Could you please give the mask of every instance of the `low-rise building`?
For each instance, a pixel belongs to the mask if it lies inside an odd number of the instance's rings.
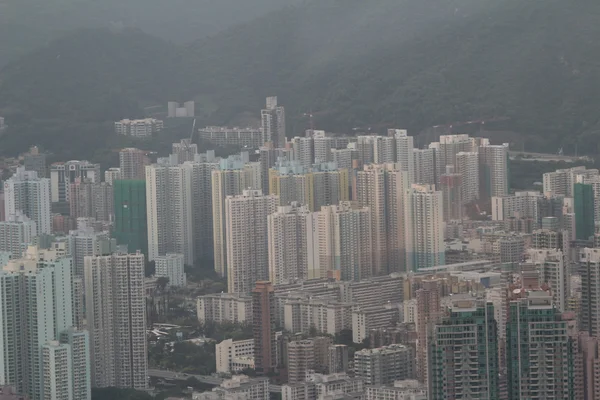
[[[269,400],[269,381],[267,377],[255,378],[251,378],[245,375],[237,375],[229,379],[222,382],[220,386],[213,388],[212,392],[194,393],[193,400],[229,400],[233,399],[258,400]]]
[[[231,339],[227,339],[216,345],[216,372],[221,373],[240,372],[247,368],[254,369],[254,339],[235,341]]]
[[[250,322],[252,318],[252,300],[250,296],[240,294],[221,293],[202,296],[197,298],[197,314],[198,320],[202,323],[212,322],[219,323],[228,322],[243,323]]]
[[[163,121],[151,118],[144,119],[135,120],[125,119],[114,123],[116,134],[140,138],[144,138],[151,137],[153,133],[161,131],[164,128]]]
[[[368,385],[392,384],[394,381],[399,380],[409,379],[413,377],[415,356],[414,351],[410,347],[398,344],[372,349],[364,349],[355,353],[354,358],[354,367],[355,377],[362,380]]]

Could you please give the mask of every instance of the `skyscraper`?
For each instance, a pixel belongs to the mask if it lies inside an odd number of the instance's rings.
[[[317,254],[309,254],[309,258],[317,265],[314,269],[320,271],[320,277],[326,277],[330,275],[338,279],[358,281],[372,276],[373,270],[371,220],[371,213],[368,207],[360,207],[356,202],[342,202],[338,205],[325,206],[315,215],[316,231],[318,247],[312,250]]]
[[[305,207],[293,202],[290,206],[278,207],[278,211],[268,216],[268,245],[269,267],[269,280],[275,285],[313,278],[317,278],[321,276],[312,276],[313,266],[309,256],[309,249],[316,245],[312,229],[313,214]]]
[[[94,387],[112,387],[143,389],[147,388],[147,355],[144,280],[144,255],[139,251],[135,254],[114,254],[107,256],[85,257],[86,322],[90,332],[92,383]]]
[[[42,361],[44,366],[43,385],[43,399],[73,399],[73,389],[71,372],[73,367],[70,347],[57,341],[50,341],[42,346]]]
[[[212,172],[218,168],[218,163],[211,161],[189,163],[192,170],[192,192],[193,210],[192,214],[193,220],[194,253],[197,260],[214,260],[213,223],[213,209],[212,182],[211,180]]]
[[[54,344],[50,347],[60,347],[57,363],[45,363],[43,346],[60,339],[62,333],[68,331],[73,325],[72,277],[71,258],[60,258],[54,251],[40,250],[36,247],[29,247],[24,257],[11,260],[0,270],[0,295],[3,300],[1,304],[0,327],[3,333],[0,339],[0,352],[3,356],[1,360],[0,379],[4,384],[15,386],[18,391],[27,394],[33,400],[54,399],[48,391],[49,379],[65,379],[70,388],[63,387],[67,392],[72,391],[90,390],[74,386],[71,354],[73,350],[68,344],[64,346]],[[85,356],[87,349],[78,348],[74,350],[81,356]],[[52,369],[56,365],[61,365],[60,376]],[[78,373],[89,373],[82,364]],[[89,396],[79,398],[89,400]]]
[[[437,184],[439,173],[437,165],[437,149],[433,148],[428,148],[426,149],[414,149],[413,152],[414,165],[415,183],[434,185]]]
[[[576,346],[575,323],[562,316],[554,306],[550,295],[543,291],[527,291],[525,297],[511,301],[507,328],[508,393],[509,399],[518,399],[539,400],[553,398],[559,398],[563,399],[574,398],[575,389],[574,380],[574,367]]]
[[[267,374],[272,371],[277,365],[276,349],[275,330],[275,302],[273,285],[267,281],[257,281],[252,294],[252,313],[253,311],[252,323],[254,343],[254,354],[255,370],[260,374]]]
[[[23,252],[38,234],[37,232],[36,223],[24,215],[19,213],[9,216],[7,220],[0,222],[0,251],[10,253],[13,258],[20,258]]]
[[[246,188],[254,188],[251,184],[255,181],[254,170],[248,170],[244,169],[244,160],[239,157],[231,157],[221,161],[217,170],[212,171],[212,209],[213,227],[214,261],[215,271],[222,277],[226,276],[228,261],[227,257],[226,236],[227,234],[225,213],[226,209],[225,201],[227,196],[233,196],[240,195]]]
[[[440,174],[445,173],[447,166],[457,166],[457,155],[462,152],[477,152],[476,139],[470,137],[466,134],[453,134],[451,135],[441,135],[439,142],[439,162],[438,167]]]
[[[190,139],[183,139],[178,143],[172,143],[172,154],[177,157],[177,163],[181,164],[187,161],[195,161],[195,157],[198,153],[197,145],[194,143],[192,143]]]
[[[391,344],[393,345],[377,348],[365,349],[358,351],[354,354],[354,366],[355,378],[364,380],[365,384],[374,385],[390,385],[399,380],[412,379],[414,366],[414,355],[412,349],[407,346],[399,344]]]
[[[568,263],[562,251],[557,248],[549,249],[532,249],[527,250],[527,264],[533,265],[539,274],[540,283],[548,285],[551,290],[553,301],[558,311],[563,312],[567,311],[567,303],[570,292],[570,276],[568,270]]]
[[[124,148],[119,153],[119,165],[121,174],[119,179],[128,180],[141,180],[145,179],[145,166],[150,164],[150,163],[145,151],[135,148]]]
[[[407,270],[411,271],[445,264],[444,230],[442,192],[436,191],[432,186],[412,184],[412,188],[406,191],[405,205],[406,227]]]
[[[89,179],[83,180],[78,177],[74,182],[70,184],[70,197],[69,204],[70,216],[75,219],[80,218],[94,218],[94,212],[93,193],[92,189],[94,185]]]
[[[422,288],[416,291],[417,313],[417,319],[416,323],[417,335],[416,364],[417,371],[416,375],[418,380],[424,383],[428,383],[429,349],[429,341],[433,327],[440,316],[441,306],[441,285],[436,279],[431,281],[425,281]]]
[[[27,171],[23,168],[18,168],[13,176],[4,182],[4,205],[6,218],[19,212],[25,215],[35,221],[38,234],[50,234],[52,230],[51,213],[50,208],[50,180],[46,178],[38,178],[36,171]]]
[[[409,185],[415,182],[415,173],[414,169],[415,165],[414,158],[414,141],[412,136],[409,136],[406,130],[395,129],[388,133],[388,135],[393,134],[396,141],[396,151],[397,161],[400,166],[400,170],[407,172]]]
[[[87,161],[79,161],[73,160],[62,163],[53,163],[50,169],[51,191],[51,201],[54,203],[70,202],[70,184],[74,183],[76,178],[81,178],[82,181],[88,179],[92,182],[101,182],[100,164],[93,164]]]
[[[286,139],[286,133],[285,110],[283,106],[278,106],[277,96],[273,96],[266,99],[266,108],[261,111],[261,117],[263,136],[263,142],[271,142],[275,148],[282,147],[285,145]]]
[[[493,145],[485,144],[479,147],[480,183],[480,198],[488,200],[492,197],[506,196],[509,192],[509,145],[506,143],[502,145]]]
[[[593,189],[591,185],[578,182],[574,186],[574,207],[575,217],[576,239],[581,240],[587,240],[594,235],[595,229],[594,204],[594,198]]]
[[[430,373],[430,397],[436,399],[466,399],[499,400],[499,364],[497,343],[498,339],[497,324],[494,318],[494,309],[493,304],[466,297],[454,300],[447,316],[443,318],[435,325],[431,342]]]
[[[456,154],[456,165],[455,172],[461,174],[462,196],[462,201],[466,204],[479,199],[480,191],[480,183],[478,153],[476,152],[460,152]]]
[[[587,332],[590,336],[599,337],[600,333],[600,249],[583,248],[579,252],[579,273],[581,276],[581,311],[579,316],[580,330]]]
[[[118,245],[127,245],[128,251],[132,252],[139,250],[144,254],[148,253],[147,215],[146,212],[146,182],[143,180],[118,180],[113,182],[115,222],[112,237],[116,239]]]
[[[305,168],[310,168],[315,162],[314,146],[314,142],[312,137],[295,137],[290,140],[293,152],[293,160],[300,165]],[[325,162],[326,160],[322,161]]]
[[[463,205],[464,203],[462,199],[463,192],[462,183],[462,174],[453,173],[453,167],[447,167],[447,171],[440,176],[440,184],[443,200],[444,221],[446,222],[454,220],[462,220],[463,216]]]
[[[146,201],[148,236],[148,259],[152,262],[158,255],[164,255],[169,252],[183,254],[186,265],[192,265],[194,261],[194,254],[192,180],[192,166],[186,163],[178,165],[156,164],[146,167]]]
[[[403,210],[405,194],[409,186],[407,179],[409,173],[400,170],[400,163],[392,164],[374,164],[366,165],[362,171],[357,172],[355,185],[356,191],[356,198],[360,206],[369,207],[371,214],[371,230],[373,265],[373,275],[380,275],[404,271],[406,266],[405,255],[405,222]]]
[[[277,196],[269,195],[264,195],[258,190],[244,190],[242,194],[237,196],[227,196],[226,201],[226,234],[228,293],[247,293],[251,291],[255,282],[268,279],[269,273],[267,216],[276,211],[279,200]]]

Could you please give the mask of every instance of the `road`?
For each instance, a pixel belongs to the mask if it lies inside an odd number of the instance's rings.
[[[206,384],[218,386],[222,383],[223,379],[217,377],[200,375],[186,374],[179,372],[163,370],[149,369],[147,374],[151,377],[163,379],[168,380],[186,380],[191,377],[195,378],[199,381]],[[275,393],[281,393],[281,385],[276,385],[270,384],[269,387],[270,392]]]

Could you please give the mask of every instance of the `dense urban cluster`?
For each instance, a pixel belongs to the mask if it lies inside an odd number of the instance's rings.
[[[0,383],[4,386],[0,399],[61,400],[91,400],[91,389],[113,387],[149,390],[150,378],[186,379],[176,371],[148,370],[148,294],[159,277],[175,289],[189,286],[187,272],[208,266],[227,283],[227,292],[203,295],[195,299],[199,324],[251,324],[252,339],[226,339],[215,345],[216,375],[196,377],[217,387],[210,391],[190,394],[196,400],[264,400],[279,392],[283,400],[350,399],[370,400],[515,399],[600,399],[598,340],[600,333],[600,235],[595,227],[600,218],[600,171],[579,166],[544,174],[541,191],[511,192],[509,145],[463,134],[448,134],[420,149],[404,129],[389,129],[384,136],[367,132],[341,136],[309,128],[304,136],[287,139],[284,108],[271,96],[261,113],[261,128],[205,127],[173,145],[171,155],[157,158],[138,147],[119,150],[119,167],[74,160],[47,164],[45,154],[35,147],[16,160],[11,176],[3,182],[0,213]],[[125,120],[114,123],[116,133],[143,140],[163,129],[163,120]],[[239,147],[240,153],[218,158],[213,149],[199,155],[195,136],[216,146]],[[168,104],[168,118],[194,118],[194,102]],[[145,277],[148,263],[153,263],[153,277]]]

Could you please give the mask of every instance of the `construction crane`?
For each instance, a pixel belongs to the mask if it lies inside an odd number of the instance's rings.
[[[191,146],[194,134],[195,133],[196,119],[194,119],[193,122],[192,130],[191,131],[190,138],[186,140],[185,139],[180,142],[183,144],[185,150],[188,151]]]

